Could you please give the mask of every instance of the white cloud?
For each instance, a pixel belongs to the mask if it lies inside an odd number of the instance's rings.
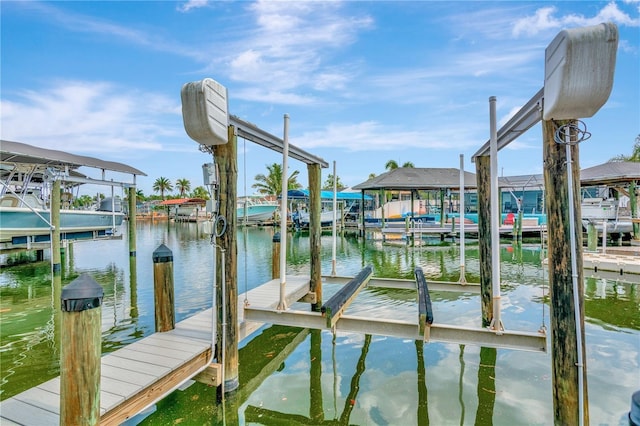
[[[178,11],[183,12],[189,12],[190,10],[205,7],[208,5],[208,0],[191,0],[179,5],[177,8]]]
[[[175,133],[176,123],[166,124],[168,117],[178,117],[175,101],[154,93],[124,91],[107,82],[61,81],[53,84],[50,89],[42,91],[27,90],[16,94],[9,100],[9,94],[4,93],[0,106],[0,121],[2,125],[0,132],[2,139],[18,141],[48,148],[80,153],[115,152],[145,150],[160,150],[164,148],[159,141],[166,137],[184,137]]]
[[[398,127],[373,121],[364,121],[359,123],[339,124],[331,124],[322,130],[307,132],[301,136],[292,138],[292,143],[304,149],[333,148],[339,147],[347,151],[388,151],[397,150],[399,145],[404,149],[416,148],[449,149],[453,147],[460,149],[476,146],[478,139],[474,133],[476,129],[471,126],[459,129],[453,132],[445,126],[434,129],[408,131]]]
[[[533,16],[518,19],[513,26],[512,32],[514,36],[526,35],[527,36],[533,36],[548,30],[570,27],[596,25],[603,22],[613,22],[620,25],[631,26],[636,26],[640,25],[640,19],[631,17],[626,13],[620,10],[617,4],[613,1],[604,6],[594,17],[588,17],[578,14],[570,14],[563,16],[556,16],[558,8],[554,6],[548,6],[538,9]]]

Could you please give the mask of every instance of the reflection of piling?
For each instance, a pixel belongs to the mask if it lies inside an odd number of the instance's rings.
[[[157,332],[163,332],[175,329],[174,285],[173,270],[173,256],[171,250],[162,244],[153,252],[154,274],[154,293],[155,315],[155,328]]]
[[[50,220],[53,229],[51,233],[51,253],[53,273],[56,274],[61,274],[61,243],[60,220],[61,196],[60,189],[61,191],[61,185],[60,180],[55,179],[53,182],[51,193]]]
[[[84,274],[62,289],[61,300],[62,309],[60,359],[60,425],[80,424],[85,425],[98,425],[100,418],[101,337],[101,306],[103,295],[103,289],[88,274]]]
[[[275,232],[273,236],[272,241],[272,279],[276,279],[280,277],[280,252],[281,236],[279,232]]]
[[[495,369],[497,354],[497,350],[494,348],[480,347],[480,361],[478,371],[478,378],[477,391],[478,403],[475,421],[475,425],[491,424],[493,419],[496,393],[495,384]]]
[[[322,423],[324,420],[324,413],[322,391],[322,330],[310,330],[310,345],[310,411],[309,416],[315,424]]]
[[[128,187],[128,199],[129,203],[128,214],[128,228],[129,250],[129,256],[134,257],[136,256],[136,193],[136,186]]]
[[[598,235],[597,230],[594,223],[590,220],[587,226],[587,245],[588,251],[595,252],[597,251],[597,243]]]

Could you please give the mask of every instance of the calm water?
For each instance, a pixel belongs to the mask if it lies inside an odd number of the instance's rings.
[[[376,336],[311,331],[282,327],[264,328],[240,347],[240,390],[223,405],[216,404],[215,389],[197,383],[164,399],[142,423],[152,425],[183,424],[346,424],[373,425],[552,424],[551,355],[455,344],[426,343]],[[106,290],[102,310],[103,354],[154,332],[152,253],[162,242],[173,251],[177,321],[210,307],[212,250],[209,240],[194,224],[143,223],[138,224],[137,259],[129,259],[127,240],[75,243],[63,258],[63,286],[83,272],[89,272]],[[586,279],[586,339],[590,424],[620,425],[629,409],[631,394],[640,388],[640,298],[638,276],[628,275],[616,281],[590,277]],[[0,272],[1,400],[59,375],[55,309],[60,296],[53,296],[49,262],[4,268]],[[459,248],[454,245],[412,247],[383,245],[379,242],[342,238],[338,239],[337,275],[354,275],[366,264],[373,265],[376,277],[412,278],[414,266],[421,266],[429,279],[458,280]],[[541,264],[541,247],[533,245],[519,249],[506,244],[502,247],[503,321],[507,329],[533,331],[549,323],[547,278]],[[270,279],[272,228],[254,228],[238,232],[238,286],[241,293]],[[417,311],[415,291],[363,290],[347,313],[370,312],[381,318],[413,319]],[[478,327],[481,318],[479,296],[456,293],[432,294],[435,322]],[[309,243],[306,235],[288,237],[288,274],[309,274]],[[478,281],[478,247],[469,244],[466,253],[468,281]],[[322,236],[323,273],[331,273],[331,236]],[[325,285],[325,301],[336,289]]]

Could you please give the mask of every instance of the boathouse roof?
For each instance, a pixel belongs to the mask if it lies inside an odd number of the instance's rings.
[[[72,169],[84,166],[140,176],[147,176],[144,172],[122,163],[107,161],[92,157],[78,155],[56,150],[42,148],[18,142],[0,140],[0,161],[10,163],[37,164],[51,166],[68,167]]]
[[[640,180],[640,163],[636,162],[622,162],[612,161],[581,170],[580,181],[583,186],[609,185],[618,184],[623,184]]]
[[[375,177],[367,181],[354,186],[353,189],[358,190],[376,190],[380,189],[397,190],[425,190],[448,189],[459,189],[460,185],[460,170],[456,168],[397,168]],[[464,171],[464,184],[466,189],[476,188],[476,174]]]

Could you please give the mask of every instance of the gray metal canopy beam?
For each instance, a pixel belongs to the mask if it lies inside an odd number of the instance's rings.
[[[263,146],[277,152],[282,153],[284,144],[283,140],[259,128],[253,124],[245,121],[233,115],[229,115],[229,124],[235,127],[238,136]],[[299,148],[289,144],[288,151],[290,157],[307,164],[318,164],[323,168],[328,168],[328,162]]]
[[[497,132],[497,149],[500,150],[524,133],[529,129],[542,120],[543,101],[544,93],[544,88],[542,88],[502,127]],[[475,157],[489,155],[490,147],[490,141],[487,141],[472,157],[472,162],[475,162]]]

